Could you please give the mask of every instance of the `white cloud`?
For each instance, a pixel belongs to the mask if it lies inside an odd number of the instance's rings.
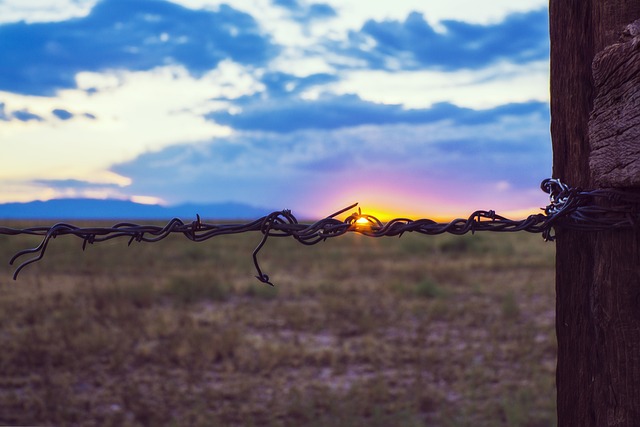
[[[523,102],[533,100],[545,102],[549,101],[549,76],[548,63],[543,61],[524,65],[502,64],[480,71],[463,71],[449,72],[427,71],[399,71],[393,72],[369,70],[350,71],[343,74],[342,80],[329,86],[330,90],[338,94],[354,93],[369,101],[391,104],[401,104],[409,108],[425,108],[437,102],[450,102],[460,106],[472,108],[489,108],[512,102]]]
[[[76,17],[86,16],[98,0],[4,0],[0,2],[0,23],[21,21],[32,22],[45,22],[60,21]]]
[[[0,172],[0,179],[59,178],[92,179],[98,171],[107,169],[111,164],[131,159],[146,151],[157,150],[180,141],[191,142],[229,134],[230,130],[203,119],[202,114],[214,108],[220,108],[220,102],[210,99],[222,96],[238,96],[251,93],[260,87],[253,77],[233,63],[223,63],[221,67],[199,79],[192,78],[183,69],[168,67],[146,72],[125,72],[101,74],[83,72],[77,76],[80,89],[61,91],[57,97],[37,97],[0,93],[8,111],[26,109],[46,119],[40,122],[20,122],[16,120],[2,123],[0,127],[1,146],[6,162]],[[66,110],[75,115],[71,120],[61,121],[52,116],[51,111],[57,108]],[[85,89],[99,88],[99,92],[91,93]],[[84,116],[85,112],[94,115],[95,119]],[[117,182],[117,177],[110,176],[111,182]]]
[[[337,72],[330,63],[357,68],[359,60],[324,52],[316,54],[318,40],[323,37],[343,38],[349,30],[359,29],[367,19],[391,19],[403,21],[411,11],[422,12],[427,20],[436,27],[440,20],[449,19],[485,24],[499,21],[510,13],[527,11],[547,6],[547,2],[543,0],[525,0],[518,2],[507,0],[497,0],[490,2],[478,2],[474,0],[456,0],[445,2],[438,0],[394,0],[392,8],[387,0],[368,1],[365,8],[359,0],[330,0],[326,1],[339,12],[336,18],[312,24],[303,29],[290,21],[282,11],[270,5],[270,0],[232,2],[233,6],[254,14],[261,24],[285,49],[269,66],[269,70],[286,72],[302,76],[314,73]],[[445,101],[472,108],[490,108],[504,103],[537,100],[547,102],[549,98],[549,75],[548,62],[540,61],[523,65],[501,63],[480,71],[465,70],[454,72],[422,71],[398,71],[394,72],[359,70],[339,72],[341,80],[327,87],[314,87],[302,95],[305,99],[315,99],[323,90],[339,94],[356,94],[364,99],[380,103],[402,104],[409,108],[427,107],[437,102]],[[211,6],[220,2],[201,0],[180,0],[182,4],[198,7]]]
[[[424,13],[426,19],[433,25],[444,19],[452,19],[483,24],[497,22],[509,13],[527,11],[548,6],[548,0],[522,0],[518,1],[506,0],[479,1],[475,0],[395,0],[391,2],[387,0],[368,0],[364,6],[362,0],[325,0],[336,9],[338,13],[339,18],[326,24],[332,26],[333,31],[341,31],[348,28],[357,29],[368,19],[383,20],[387,19],[404,20],[410,12],[415,11]]]
[[[172,2],[194,9],[204,9],[217,10],[221,4],[228,4],[233,8],[244,12],[254,17],[260,24],[263,29],[273,37],[276,42],[284,45],[295,46],[309,45],[310,39],[306,37],[299,25],[290,20],[285,9],[271,5],[273,0],[232,0],[228,1],[220,0],[175,0]]]
[[[175,2],[191,8],[215,8],[225,2],[233,7],[251,14],[260,21],[262,26],[276,36],[277,41],[292,44],[310,41],[303,36],[308,34],[314,37],[332,34],[344,34],[347,29],[358,29],[369,19],[382,20],[386,19],[403,20],[413,11],[422,12],[427,20],[433,25],[444,19],[451,19],[484,24],[497,22],[510,13],[528,11],[548,6],[548,0],[494,0],[480,2],[476,0],[393,0],[369,0],[365,3],[361,0],[325,0],[320,2],[328,4],[337,11],[337,16],[331,19],[318,21],[303,29],[295,29],[287,19],[287,14],[280,8],[272,6],[271,0],[176,0]],[[302,4],[309,4],[316,1],[302,0]],[[297,38],[290,37],[297,34]]]

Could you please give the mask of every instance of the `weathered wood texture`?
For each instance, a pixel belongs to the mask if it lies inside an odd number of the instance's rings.
[[[589,114],[592,104],[591,63],[594,53],[593,33],[589,1],[577,0],[569,2],[561,0],[550,0],[551,78],[551,129],[553,149],[553,176],[572,185],[589,189],[588,148],[586,141]],[[590,414],[592,406],[593,385],[589,376],[593,362],[589,296],[588,289],[592,280],[593,251],[585,249],[593,247],[592,236],[588,234],[556,230],[556,329],[558,344],[558,356],[556,377],[558,414],[558,427],[571,427],[573,420],[584,419],[584,414]],[[593,427],[593,423],[589,420],[583,427]]]
[[[591,233],[559,229],[557,233],[556,250],[556,327],[558,342],[557,388],[558,392],[558,426],[566,427],[640,426],[640,233],[635,231]],[[586,188],[596,188],[589,165],[591,150],[588,138],[589,119],[597,93],[592,74],[592,63],[597,53],[617,42],[621,32],[627,25],[640,17],[640,0],[550,0],[551,76],[551,129],[554,155],[553,176],[571,185]]]
[[[593,181],[598,187],[627,187],[640,186],[640,19],[627,27],[619,43],[608,46],[596,55],[593,64],[593,76],[595,88],[597,93],[589,122],[590,165]]]

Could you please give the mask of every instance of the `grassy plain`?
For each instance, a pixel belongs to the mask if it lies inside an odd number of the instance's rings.
[[[555,425],[554,245],[528,233],[429,237],[408,234],[400,238],[375,239],[351,234],[307,248],[290,239],[271,238],[260,255],[263,268],[277,285],[274,289],[255,281],[251,253],[261,235],[250,233],[195,243],[178,236],[153,244],[135,243],[127,247],[125,238],[89,246],[83,254],[80,240],[69,235],[52,241],[44,259],[22,272],[17,282],[11,280],[12,268],[5,264],[15,252],[39,243],[34,237],[0,237],[0,425],[165,426],[481,426],[546,427]]]

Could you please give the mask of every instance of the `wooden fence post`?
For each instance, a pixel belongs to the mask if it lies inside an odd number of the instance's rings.
[[[624,29],[640,17],[640,0],[550,0],[551,80],[551,129],[554,156],[553,175],[572,186],[587,188],[617,187],[629,191],[640,191],[640,41],[633,26],[620,38]],[[558,423],[561,427],[583,427],[640,426],[640,232],[635,230],[596,232],[558,230],[556,264],[558,363],[557,367]]]

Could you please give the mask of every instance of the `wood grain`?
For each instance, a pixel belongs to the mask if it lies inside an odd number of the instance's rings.
[[[590,165],[593,182],[600,187],[640,187],[640,19],[627,27],[620,42],[607,47],[596,55],[593,62],[593,79],[597,94],[589,121]]]

